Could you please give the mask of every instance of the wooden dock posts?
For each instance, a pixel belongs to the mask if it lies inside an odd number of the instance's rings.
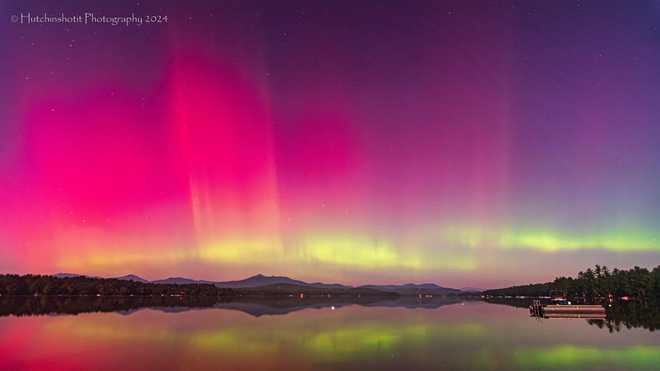
[[[543,305],[542,305],[540,300],[536,299],[538,300],[533,300],[532,305],[530,305],[530,313],[532,316],[541,317],[543,316]]]

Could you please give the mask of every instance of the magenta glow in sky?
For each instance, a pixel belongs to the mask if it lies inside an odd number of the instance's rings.
[[[2,23],[2,84],[0,91],[0,271],[50,273],[64,271],[96,275],[140,274],[148,278],[175,276],[230,280],[258,272],[345,283],[431,281],[450,286],[497,286],[570,274],[593,264],[613,266],[656,265],[660,260],[659,220],[660,214],[660,75],[660,15],[656,2],[635,2],[472,3],[428,1],[402,2],[220,2],[212,4],[128,3],[94,8],[96,15],[168,15],[168,23],[135,25]],[[6,16],[24,13],[78,14],[87,9],[83,2],[62,8],[39,2],[7,2],[0,8]]]

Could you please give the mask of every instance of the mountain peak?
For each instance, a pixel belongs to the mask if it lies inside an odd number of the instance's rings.
[[[222,287],[236,288],[243,287],[250,287],[263,286],[273,284],[292,284],[305,285],[306,283],[302,281],[294,280],[288,277],[284,276],[267,276],[260,273],[242,280],[232,281],[219,282],[215,282],[215,286]]]
[[[61,273],[57,273],[53,274],[54,277],[61,278],[69,278],[80,277],[83,275],[78,274],[63,272],[59,272]]]
[[[222,288],[251,288],[274,285],[295,285],[308,288],[325,289],[352,289],[355,287],[334,283],[329,284],[320,282],[309,283],[291,278],[286,276],[268,275],[262,273],[258,273],[242,280],[220,282],[216,281],[199,280],[176,276],[150,281],[134,274],[128,274],[123,276],[115,277],[114,279],[144,283],[159,284],[168,284],[173,285],[180,284],[207,284]],[[354,288],[359,289],[373,289],[403,295],[436,294],[441,295],[462,292],[478,292],[483,290],[472,288],[464,288],[460,290],[443,287],[433,283],[405,283],[407,284],[381,285],[363,285]],[[85,276],[72,273],[58,273],[53,275],[60,278],[81,277],[98,278],[100,277]]]
[[[129,274],[123,276],[117,277],[114,278],[116,279],[128,281],[132,281],[144,283],[148,283],[151,282],[139,276],[133,274]]]
[[[129,278],[141,278],[138,276],[133,274],[129,274],[122,277]]]

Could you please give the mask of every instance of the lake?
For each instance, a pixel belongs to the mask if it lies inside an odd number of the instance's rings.
[[[341,303],[334,305],[302,305],[251,303],[224,303],[212,308],[163,307],[136,309],[114,312],[27,316],[6,315],[0,318],[0,370],[353,370],[660,370],[660,332],[623,326],[611,332],[604,322],[579,319],[541,319],[530,317],[527,309],[475,301],[419,306],[406,304],[364,305]]]

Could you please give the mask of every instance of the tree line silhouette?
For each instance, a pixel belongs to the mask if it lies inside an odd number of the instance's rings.
[[[166,295],[205,296],[230,296],[234,294],[234,290],[227,288],[219,288],[211,284],[157,284],[106,278],[95,278],[82,276],[62,278],[44,275],[23,275],[8,274],[0,276],[0,295],[103,295],[136,295],[143,296]]]
[[[512,297],[521,296],[532,297],[561,296],[579,302],[599,302],[623,300],[639,301],[646,304],[656,305],[660,304],[660,265],[651,270],[635,266],[628,270],[612,269],[611,271],[605,266],[596,265],[594,269],[590,268],[583,272],[579,272],[577,277],[558,277],[552,282],[524,285],[483,291],[487,297]]]

